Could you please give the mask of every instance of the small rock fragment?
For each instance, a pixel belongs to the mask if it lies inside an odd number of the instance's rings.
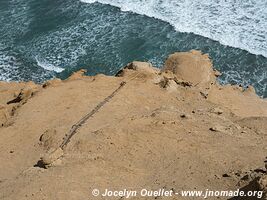
[[[57,86],[61,84],[62,82],[62,80],[55,78],[57,79],[53,79],[46,82],[41,86],[44,88],[46,88],[52,86]]]
[[[57,132],[55,129],[49,129],[47,130],[41,135],[39,139],[40,143],[44,148],[48,150],[54,148],[54,149],[58,147],[58,143]]]
[[[249,93],[256,94],[255,88],[254,87],[249,85],[245,91],[245,92]]]
[[[208,92],[204,91],[200,91],[201,96],[205,98],[206,100],[208,97]]]
[[[220,125],[216,125],[216,126],[210,128],[209,130],[215,132],[225,132],[226,131],[225,127],[224,127]]]
[[[63,150],[60,148],[56,149],[56,150],[49,153],[41,158],[42,163],[45,165],[49,165],[56,161],[58,159],[63,156]]]
[[[211,111],[212,113],[220,115],[223,114],[223,110],[219,108],[213,108]]]
[[[221,76],[223,74],[217,70],[214,70],[214,75],[217,77]]]
[[[222,175],[222,177],[232,177],[230,175],[225,173],[225,174]]]
[[[243,128],[237,124],[235,124],[236,129],[241,130]]]
[[[190,119],[192,117],[188,114],[184,113],[180,115],[181,118],[186,119]]]

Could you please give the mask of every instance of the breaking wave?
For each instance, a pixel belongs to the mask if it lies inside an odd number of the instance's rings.
[[[93,3],[98,2],[103,4],[107,4],[121,8],[122,11],[129,11],[163,20],[174,26],[177,31],[197,34],[220,42],[221,44],[243,49],[255,54],[267,57],[267,8],[267,0],[254,0],[244,1],[240,0],[234,1],[185,0],[107,0],[80,0],[85,3]]]

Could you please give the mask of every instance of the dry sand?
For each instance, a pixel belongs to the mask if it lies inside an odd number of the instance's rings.
[[[267,101],[258,97],[252,87],[244,89],[238,86],[222,86],[215,81],[220,72],[213,71],[212,64],[208,56],[196,51],[181,53],[175,53],[168,58],[162,70],[152,67],[150,63],[134,62],[128,65],[115,76],[84,76],[81,70],[66,80],[51,80],[42,85],[31,83],[0,82],[0,200],[7,200],[81,200],[106,199],[102,197],[92,197],[92,190],[96,188],[102,191],[106,188],[113,190],[129,189],[136,190],[143,188],[155,190],[162,189],[177,191],[184,190],[235,190],[239,188],[247,188],[267,190],[265,162],[267,154]],[[58,149],[74,124],[93,110],[92,115],[78,128],[63,149]],[[187,199],[177,196],[171,197],[135,197],[130,199]],[[113,96],[109,96],[124,82],[126,83]],[[120,197],[112,197],[107,199],[125,199]]]

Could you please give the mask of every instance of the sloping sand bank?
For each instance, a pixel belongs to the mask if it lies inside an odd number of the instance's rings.
[[[208,56],[196,51],[182,53],[175,53],[168,58],[162,70],[157,69],[145,62],[133,62],[120,71],[116,77],[101,75],[91,77],[83,75],[83,71],[75,73],[67,80],[51,80],[42,85],[31,83],[0,83],[0,200],[46,200],[63,199],[74,200],[97,199],[125,199],[120,197],[92,197],[92,190],[96,188],[101,191],[105,189],[116,190],[128,189],[135,190],[142,188],[157,190],[162,189],[179,191],[184,190],[233,190],[251,186],[255,191],[259,188],[266,191],[266,169],[264,164],[267,154],[267,101],[258,97],[252,88],[244,89],[237,86],[221,86],[215,80],[220,74],[212,69],[212,64]],[[58,148],[69,135],[74,125],[88,114],[92,113],[75,131],[64,148]],[[155,199],[155,197],[134,197],[130,199]],[[178,196],[161,199],[186,199]]]

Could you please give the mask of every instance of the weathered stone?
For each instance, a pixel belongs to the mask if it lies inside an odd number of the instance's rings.
[[[223,114],[223,110],[217,107],[218,108],[213,108],[211,111],[212,113],[220,115]]]
[[[165,65],[163,69],[163,71],[170,71],[174,73],[177,77],[177,78],[182,79],[185,81],[192,83],[192,85],[205,89],[210,86],[210,84],[215,82],[215,76],[212,68],[212,64],[210,59],[209,59],[208,55],[203,55],[200,51],[196,51],[194,50],[190,52],[183,52],[177,53],[170,55],[168,59],[166,60]]]
[[[267,175],[266,174],[260,178],[258,182],[259,187],[261,191],[263,191],[264,196],[263,199],[266,200],[267,200]]]
[[[55,148],[59,145],[57,141],[57,131],[53,129],[48,129],[50,130],[47,130],[41,135],[39,140],[41,145],[45,148],[48,149]]]
[[[51,152],[47,152],[49,153],[47,154],[41,158],[42,163],[45,165],[49,165],[51,164],[58,159],[63,156],[63,152],[64,153],[62,149],[60,148],[57,149]]]
[[[210,130],[214,132],[222,132],[222,133],[226,132],[226,128],[225,127],[220,125],[217,125],[212,127],[208,130]]]
[[[214,75],[217,77],[221,76],[223,74],[217,70],[214,70]]]

